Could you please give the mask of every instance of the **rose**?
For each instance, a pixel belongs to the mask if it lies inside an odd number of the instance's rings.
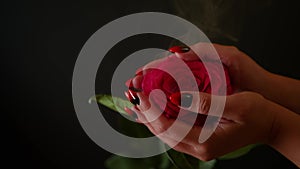
[[[155,94],[152,98],[153,102],[159,106],[164,111],[163,113],[166,117],[171,118],[177,118],[180,108],[169,100],[170,96],[175,93],[180,92],[178,84],[181,84],[181,90],[186,91],[195,91],[199,90],[201,92],[211,93],[212,89],[209,76],[207,71],[202,61],[198,60],[192,61],[183,61],[187,65],[194,76],[194,78],[187,76],[187,72],[182,65],[177,63],[179,59],[174,55],[172,55],[167,58],[163,60],[156,64],[155,69],[151,68],[143,71],[143,75],[141,83],[141,88],[145,95],[149,96],[152,90],[159,89],[163,91],[167,97],[167,101],[166,106],[161,100],[161,96]],[[213,79],[216,86],[214,86],[221,95],[221,90],[227,89],[227,94],[232,94],[232,89],[227,69],[224,65],[224,69],[226,80],[226,84],[223,83],[221,78],[220,73],[222,73],[221,67],[218,62],[210,61],[206,61],[205,64],[212,73],[213,71]],[[182,116],[180,116],[180,120],[187,122],[190,122],[196,120],[193,118],[197,118],[194,125],[203,125],[206,119],[206,115],[190,112],[186,110],[182,110]],[[177,81],[169,74],[162,70],[171,70],[178,77]],[[197,86],[193,85],[196,82],[192,82],[196,80]]]

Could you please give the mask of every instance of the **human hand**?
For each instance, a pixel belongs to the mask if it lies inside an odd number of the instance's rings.
[[[260,66],[247,55],[235,47],[233,46],[226,46],[217,44],[203,43],[197,43],[191,47],[191,51],[184,53],[175,53],[180,58],[186,60],[198,60],[200,56],[201,60],[208,60],[212,58],[211,56],[213,53],[211,48],[213,47],[217,52],[221,61],[228,69],[229,74],[232,86],[235,92],[240,91],[251,91],[256,92],[262,95],[266,98],[283,106],[295,112],[296,113],[300,114],[300,107],[299,103],[300,95],[300,81],[295,79],[290,78],[278,75],[267,71]],[[199,54],[199,57],[195,53],[195,52]]]
[[[160,134],[167,129],[175,121],[162,116],[153,120],[162,111],[153,104],[150,104],[151,100],[141,93],[137,93],[140,100],[140,105],[133,107],[132,111],[136,111],[139,117],[139,121],[144,122],[147,127],[156,135],[176,150],[189,154],[203,160],[208,160],[222,155],[249,144],[259,142],[268,144],[291,160],[297,165],[300,166],[299,152],[297,147],[300,137],[298,130],[300,127],[299,116],[287,109],[264,98],[267,98],[287,107],[297,107],[298,103],[296,98],[292,96],[298,93],[295,89],[299,89],[297,80],[290,79],[283,77],[279,77],[266,71],[259,66],[245,54],[237,50],[236,48],[214,44],[215,48],[219,54],[221,61],[229,68],[230,76],[232,77],[233,85],[239,90],[249,90],[256,91],[261,94],[250,92],[241,92],[228,96],[223,117],[218,124],[214,134],[205,142],[201,144],[198,142],[198,137],[201,133],[202,128],[194,125],[183,140],[178,139],[178,132],[185,128],[191,128],[191,126],[185,123],[178,122],[179,127],[177,131]],[[137,76],[130,80],[132,87],[139,88],[140,82],[143,77],[143,72],[147,70],[147,65],[137,72]],[[197,49],[192,47],[193,50],[198,50],[202,52],[201,59],[211,59],[211,57],[207,54],[205,44],[200,45],[196,43]],[[192,60],[199,59],[194,53],[190,52],[175,54],[180,58],[187,60]],[[204,101],[210,100],[210,95],[204,93],[200,93]],[[268,89],[270,84],[283,90]],[[150,67],[160,62],[160,59],[150,63]],[[209,108],[209,104],[204,104],[201,101],[200,105]],[[292,90],[286,90],[290,89],[290,85],[297,86]],[[197,112],[204,113],[203,109]],[[191,105],[190,109],[194,108]]]
[[[218,44],[204,43],[198,43],[190,47],[192,48],[190,51],[185,53],[175,53],[178,57],[184,60],[198,60],[199,58],[200,56],[201,60],[209,60],[214,58],[210,55],[213,55],[212,46],[218,54],[221,61],[228,69],[231,80],[232,85],[235,91],[241,91],[248,90],[258,92],[264,88],[266,80],[271,74],[265,70],[254,61],[246,54],[233,46],[226,46]],[[199,57],[195,54],[195,53],[199,54]]]
[[[199,60],[200,59],[204,61],[207,60],[214,60],[219,58],[221,61],[228,69],[232,85],[235,91],[235,92],[240,91],[252,91],[262,93],[261,91],[264,90],[267,85],[266,82],[268,78],[270,78],[271,74],[260,66],[254,61],[246,54],[233,46],[226,46],[218,44],[204,43],[198,43],[189,47],[193,50],[191,50],[178,53],[176,51],[175,55],[180,58],[187,61]],[[147,70],[148,67],[153,67],[163,61],[166,57],[159,59],[155,60],[149,63],[137,70],[137,74]],[[214,48],[219,55],[217,57],[213,57],[214,53]],[[128,82],[132,81],[130,79]]]
[[[243,92],[227,96],[226,103],[223,116],[227,121],[220,121],[216,129],[209,139],[203,143],[198,142],[199,134],[200,136],[203,127],[197,126],[190,127],[193,125],[177,121],[175,128],[173,125],[175,120],[166,118],[165,116],[161,116],[161,110],[151,102],[151,94],[149,98],[139,91],[137,94],[140,100],[140,104],[131,109],[137,114],[139,122],[143,123],[148,127],[150,131],[175,150],[191,155],[201,160],[207,161],[233,151],[246,145],[260,142],[261,143],[268,143],[273,137],[272,127],[274,122],[275,116],[274,114],[267,111],[269,101],[265,99],[260,95],[252,92]],[[196,110],[197,106],[197,102],[192,102],[191,106],[185,109],[203,114],[207,114],[210,104],[211,95],[204,93],[188,92],[194,96],[199,95],[201,99],[200,102],[200,109]],[[188,128],[190,129],[185,137],[181,140],[181,132]],[[172,126],[173,130],[169,130],[170,126]],[[226,97],[224,96],[215,96],[218,97]]]

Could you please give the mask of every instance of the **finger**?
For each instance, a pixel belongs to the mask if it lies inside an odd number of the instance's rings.
[[[145,124],[147,122],[146,119],[139,109],[138,110],[137,106],[133,106],[129,109],[132,111],[136,114],[136,119],[135,120],[140,123],[144,123]]]
[[[169,49],[169,51],[173,52],[175,55],[176,56],[181,59],[187,61],[191,61],[198,60],[200,59],[192,49],[191,51],[189,47],[186,47],[176,46]],[[178,48],[187,48],[190,50],[181,50],[177,49]],[[175,47],[176,49],[176,50],[173,50]],[[179,52],[177,51],[179,50]]]
[[[194,45],[190,46],[191,50],[189,52],[183,53],[176,53],[176,56],[184,60],[189,61],[199,60],[199,59],[203,61],[219,60],[219,57],[217,52],[216,52],[217,50],[215,45],[211,43],[205,43],[201,42]]]
[[[224,111],[224,115],[230,119],[235,121],[238,122],[244,122],[246,116],[249,109],[250,110],[252,108],[251,105],[251,97],[254,96],[256,97],[257,93],[247,92],[240,92],[231,95],[227,97]],[[258,98],[254,98],[256,99]]]
[[[194,127],[178,120],[169,119],[167,118],[163,115],[163,111],[157,107],[153,101],[151,100],[151,96],[149,96],[150,99],[147,101],[148,98],[142,93],[137,93],[137,94],[140,99],[141,100],[140,105],[137,106],[140,110],[147,122],[147,124],[146,125],[153,129],[157,133],[159,133],[163,135],[168,135],[169,137],[179,141],[183,140],[183,141],[187,143],[190,142],[198,143],[197,135],[198,136],[200,135],[201,127]]]
[[[125,86],[127,86],[129,88],[131,86],[132,82],[132,78],[130,79],[129,79],[125,82]]]
[[[195,144],[180,142],[177,141],[165,136],[159,136],[158,138],[166,144],[171,148],[177,151],[188,154],[197,158],[202,159],[203,159],[202,156],[200,156],[201,151],[200,146],[199,144]]]
[[[222,122],[227,122],[231,120],[235,120],[236,116],[233,112],[235,112],[234,109],[235,106],[239,107],[241,105],[237,105],[236,101],[233,100],[233,97],[225,96],[221,96],[211,95],[207,93],[199,92],[188,91],[184,91],[180,93],[175,93],[170,96],[170,101],[174,104],[178,106],[179,108],[193,112],[212,116],[221,117],[224,119]],[[213,98],[213,103],[212,100],[212,96]]]
[[[164,116],[160,116],[160,117],[153,121],[145,124],[153,133],[159,137],[167,137],[172,139],[178,142],[180,142],[188,144],[198,144],[198,138],[200,134],[202,128],[199,126],[192,126],[185,123],[179,120],[169,119]]]
[[[144,72],[145,71],[148,69],[153,68],[154,68],[158,67],[160,63],[164,61],[164,60],[168,58],[169,57],[162,57],[164,58],[157,59],[151,62],[150,62],[147,64],[142,68]],[[171,54],[170,56],[172,56]]]
[[[142,75],[139,75],[135,76],[132,80],[132,84],[135,89],[142,89],[142,84],[143,76]]]
[[[189,154],[195,156],[196,156],[197,153],[194,151],[192,150],[194,150],[194,146],[183,142],[180,142],[166,136],[159,135],[159,133],[156,133],[156,131],[152,129],[147,126],[152,133],[157,136],[160,140],[166,144],[171,148],[177,151]]]
[[[148,124],[146,125],[153,134],[157,136],[160,140],[166,144],[171,148],[177,151],[185,153],[191,155],[198,158],[199,152],[194,151],[197,150],[194,148],[198,145],[194,145],[189,142],[187,143],[175,140],[167,136],[160,135],[157,131],[153,129],[151,125]]]
[[[136,70],[136,75],[143,75],[143,67],[141,67]]]
[[[168,102],[167,101],[164,95],[164,93],[160,92],[157,90],[152,90],[149,97],[145,95],[141,92],[138,92],[137,95],[140,100],[140,104],[136,106],[139,108],[146,118],[147,122],[151,122],[158,118],[163,114],[163,110],[162,110],[154,103],[152,99],[148,99],[150,98],[154,97],[152,96],[154,95],[158,97],[162,98],[161,102],[164,103]]]
[[[181,108],[181,109],[188,110],[192,112],[196,112],[202,114],[208,114],[210,108],[211,98],[210,94],[199,92],[188,91],[185,91],[181,92],[175,93],[170,96],[170,101],[174,104]]]

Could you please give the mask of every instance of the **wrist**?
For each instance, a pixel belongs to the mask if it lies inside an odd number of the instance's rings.
[[[274,86],[271,84],[275,84],[273,82],[274,75],[270,72],[267,71],[263,69],[256,74],[256,79],[253,81],[256,83],[252,84],[251,85],[251,90],[258,93],[262,94],[264,97],[269,92],[270,88],[270,86]]]
[[[300,150],[299,144],[300,140],[300,135],[299,131],[300,125],[299,120],[300,122],[300,116],[293,112],[281,106],[274,103],[272,104],[270,108],[271,112],[274,113],[274,118],[270,132],[270,133],[267,144],[282,154],[297,165],[298,166],[300,166],[300,158],[299,154]]]
[[[271,121],[270,128],[269,132],[267,136],[267,142],[266,142],[269,146],[273,147],[273,146],[277,141],[282,129],[282,119],[281,115],[280,108],[278,110],[278,105],[268,100],[267,101],[267,106],[266,113],[272,114],[271,115]]]

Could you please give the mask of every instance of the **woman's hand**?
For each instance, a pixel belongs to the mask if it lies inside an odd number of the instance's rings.
[[[186,153],[203,160],[209,160],[223,155],[234,150],[249,144],[256,143],[265,143],[271,146],[292,161],[298,166],[300,166],[300,151],[299,147],[300,137],[300,116],[295,112],[300,113],[300,107],[299,103],[300,97],[300,81],[273,74],[265,70],[258,65],[248,56],[234,47],[213,44],[218,53],[223,64],[228,67],[233,86],[240,92],[234,94],[226,97],[225,109],[222,117],[227,120],[221,120],[218,124],[216,129],[210,138],[206,142],[199,144],[198,139],[203,127],[197,126],[190,127],[193,124],[188,124],[178,121],[177,131],[169,132],[168,128],[173,124],[174,120],[161,116],[161,110],[153,104],[151,104],[151,98],[148,98],[139,91],[137,94],[141,103],[131,109],[137,113],[140,122],[144,123],[150,130],[154,134],[167,144],[178,151]],[[200,104],[202,108],[195,110],[195,102],[188,109],[205,115],[210,106],[210,95],[205,93],[190,93],[194,95],[200,95],[201,99]],[[190,47],[194,50],[201,54],[201,59],[211,59],[207,49],[210,44],[200,43]],[[191,51],[184,53],[174,53],[180,58],[187,60],[192,60],[199,59],[197,55]],[[138,89],[143,75],[138,72],[136,77],[128,81],[132,82],[133,87]],[[191,128],[186,136],[181,141],[179,132],[185,128]],[[148,65],[157,64],[161,60],[156,60]],[[147,69],[147,65],[140,69],[140,73]]]
[[[176,55],[180,58],[184,60],[198,60],[199,58],[200,56],[201,60],[208,60],[213,59],[214,52],[212,52],[212,46],[216,50],[222,63],[228,68],[231,79],[231,83],[236,91],[242,91],[246,90],[251,91],[255,91],[259,90],[266,81],[269,75],[269,73],[252,60],[248,55],[239,50],[233,46],[226,46],[217,44],[205,43],[197,43],[191,47],[191,51],[184,53],[177,53]],[[198,56],[194,53],[199,53],[199,57]]]
[[[190,47],[201,56],[198,57],[192,50],[185,53],[177,53],[176,55],[180,58],[186,60],[196,60],[200,58],[204,60],[212,58],[211,46],[213,46],[219,55],[219,57],[223,64],[228,68],[232,86],[237,91],[251,91],[259,93],[266,98],[283,106],[299,114],[300,112],[300,106],[299,102],[300,98],[300,81],[286,77],[274,74],[267,71],[260,66],[254,61],[246,54],[233,46],[226,46],[217,44],[203,43],[198,43]]]
[[[269,102],[260,95],[252,92],[244,92],[235,94],[227,97],[225,108],[223,116],[227,121],[221,121],[212,135],[208,140],[201,144],[197,141],[203,127],[197,126],[190,127],[194,124],[188,124],[181,122],[176,123],[176,132],[166,132],[169,127],[173,125],[174,119],[169,119],[164,116],[160,116],[161,110],[151,103],[151,98],[148,99],[146,96],[139,92],[137,94],[140,99],[140,104],[131,109],[137,113],[139,122],[143,123],[148,127],[150,131],[171,147],[178,151],[186,153],[205,161],[218,157],[252,143],[268,143],[275,137],[274,130],[275,114],[267,111]],[[192,103],[191,107],[185,109],[204,114],[207,114],[207,111],[210,105],[210,95],[205,93],[189,92],[193,95],[200,95],[201,101],[199,110],[195,110],[197,106],[197,103]],[[191,128],[186,136],[181,141],[180,139],[181,133],[177,133],[184,130],[185,128]]]

